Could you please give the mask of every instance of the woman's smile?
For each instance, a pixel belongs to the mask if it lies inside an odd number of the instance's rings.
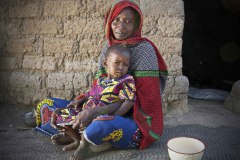
[[[119,37],[125,37],[126,33],[123,33],[119,31],[120,32],[115,32],[115,36],[118,38]]]

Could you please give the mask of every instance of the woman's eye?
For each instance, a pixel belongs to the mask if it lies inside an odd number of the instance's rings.
[[[127,20],[124,22],[128,23],[132,23],[132,21],[131,20]]]
[[[121,20],[119,18],[114,18],[116,19],[113,21],[118,22]]]

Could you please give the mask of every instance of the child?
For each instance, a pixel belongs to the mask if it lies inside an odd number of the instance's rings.
[[[98,80],[97,85],[93,86],[85,95],[84,97],[77,100],[73,101],[66,107],[69,107],[60,113],[66,113],[66,115],[57,113],[53,114],[54,121],[58,124],[62,123],[63,121],[68,122],[76,126],[77,123],[73,124],[77,114],[80,116],[82,114],[76,109],[72,108],[73,106],[77,107],[81,102],[87,101],[82,105],[82,110],[85,110],[89,108],[99,107],[120,101],[118,108],[111,113],[114,115],[125,115],[132,108],[136,98],[135,91],[136,93],[135,85],[133,77],[127,74],[129,66],[130,60],[130,51],[125,47],[121,45],[115,45],[108,48],[106,58],[104,62],[104,65],[106,69],[107,73],[105,77],[102,77]],[[77,149],[80,144],[80,134],[71,128],[73,127],[64,125],[62,126],[58,126],[59,130],[65,132],[70,138],[74,139],[72,143],[63,147],[64,151]],[[102,116],[103,119],[111,116]],[[100,116],[98,119],[102,117]]]

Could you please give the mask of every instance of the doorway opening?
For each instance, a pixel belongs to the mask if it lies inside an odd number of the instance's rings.
[[[235,1],[233,0],[184,0],[185,20],[183,36],[183,49],[182,53],[183,63],[183,75],[187,76],[192,87],[203,88],[218,89],[227,91],[231,90],[233,83],[240,79],[240,8],[228,8],[224,1]]]

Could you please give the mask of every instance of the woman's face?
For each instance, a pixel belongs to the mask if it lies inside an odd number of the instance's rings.
[[[135,15],[133,11],[129,8],[124,8],[121,13],[112,21],[111,26],[112,31],[115,38],[115,39],[120,40],[124,40],[131,37],[134,33],[136,28],[135,27]]]

